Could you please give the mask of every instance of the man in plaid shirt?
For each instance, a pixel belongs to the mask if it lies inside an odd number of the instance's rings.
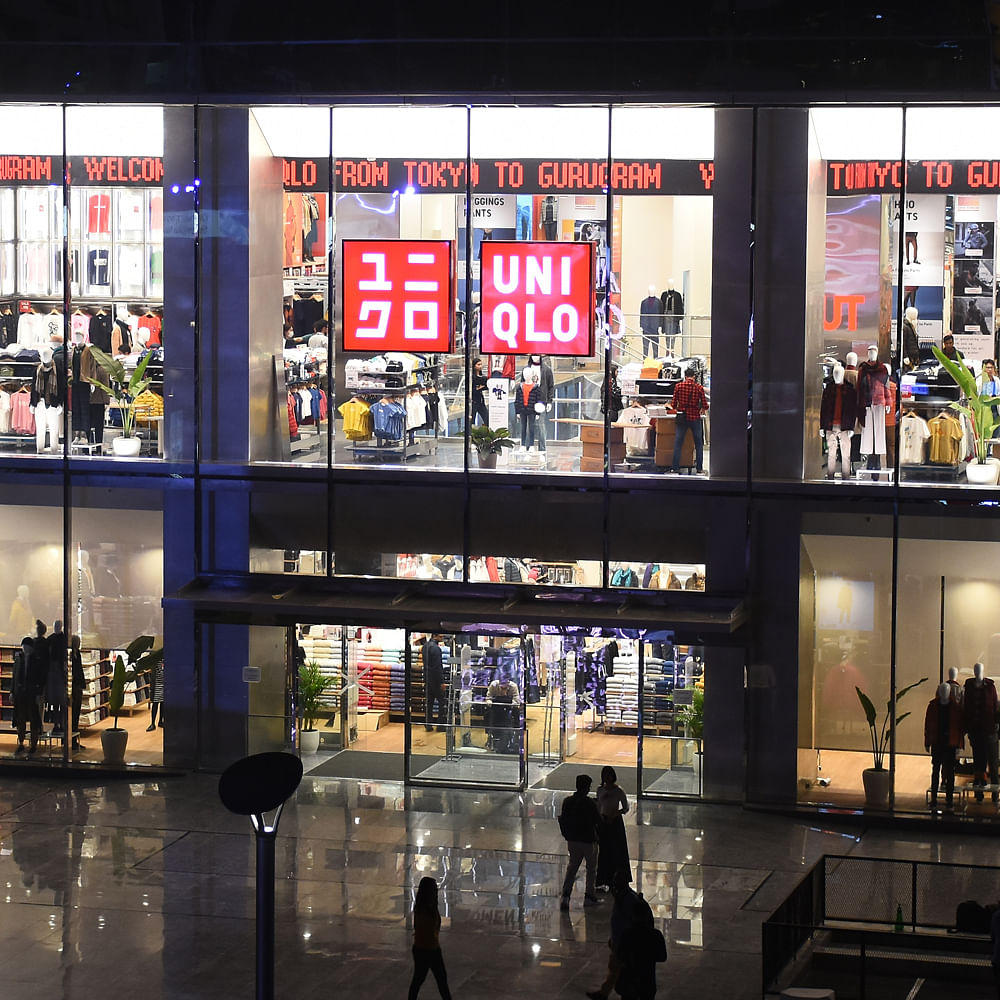
[[[674,450],[670,472],[678,472],[682,449],[687,432],[690,429],[694,441],[696,468],[697,473],[701,473],[703,464],[703,430],[701,417],[708,409],[708,402],[703,387],[695,380],[696,368],[690,367],[685,372],[685,377],[674,389],[672,407],[676,414]]]

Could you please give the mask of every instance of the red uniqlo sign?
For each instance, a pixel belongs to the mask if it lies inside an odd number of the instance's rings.
[[[343,244],[343,350],[348,351],[409,351],[450,352],[453,328],[451,311],[454,300],[451,241],[405,241],[345,240]]]
[[[594,275],[593,245],[589,242],[571,243],[547,242],[485,242],[481,243],[481,283],[482,353],[513,354],[545,354],[559,356],[587,356],[593,353]]]

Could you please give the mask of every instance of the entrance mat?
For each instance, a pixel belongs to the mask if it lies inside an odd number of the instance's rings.
[[[345,750],[335,754],[308,771],[309,775],[315,777],[334,777],[394,781],[404,781],[404,755],[399,753],[353,750]]]
[[[532,788],[545,788],[557,790],[575,791],[575,781],[578,773],[589,773],[593,780],[592,792],[600,785],[600,774],[602,765],[582,763],[563,763],[550,770],[543,770],[541,776],[531,783]],[[615,766],[618,783],[627,794],[635,797],[637,790],[637,768],[629,766]],[[643,773],[645,786],[648,790],[652,783],[665,772],[661,769],[646,767]]]

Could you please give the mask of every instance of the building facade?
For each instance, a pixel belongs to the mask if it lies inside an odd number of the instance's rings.
[[[299,747],[304,728],[301,663],[316,663],[328,685],[318,698],[319,748],[305,756],[317,771],[518,788],[564,763],[636,766],[642,793],[774,804],[861,806],[871,735],[855,686],[881,706],[924,677],[895,712],[912,711],[886,748],[897,810],[923,810],[929,760],[923,752],[923,708],[953,666],[962,685],[978,661],[995,673],[996,486],[971,481],[994,435],[950,406],[965,398],[931,348],[959,351],[988,395],[997,342],[998,107],[908,102],[738,105],[608,101],[469,103],[437,99],[417,103],[3,104],[0,163],[0,487],[5,491],[5,662],[38,619],[80,636],[86,675],[79,745],[52,748],[51,761],[99,759],[113,653],[141,633],[163,636],[165,680],[128,693],[133,761],[216,770],[247,751]],[[123,408],[86,378],[109,381],[92,347],[119,359],[126,376],[145,362],[135,418],[141,454],[125,457]],[[570,294],[553,247],[578,253],[587,275],[585,306],[572,315],[541,312]],[[676,455],[675,387],[687,377],[706,394]],[[491,469],[465,434],[473,423],[512,435]],[[445,691],[436,689],[430,636],[438,634]],[[148,737],[146,710],[156,701],[169,722]],[[496,296],[524,292],[519,309]]]

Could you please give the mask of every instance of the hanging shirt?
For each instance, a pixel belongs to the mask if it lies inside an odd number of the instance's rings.
[[[354,398],[339,406],[338,411],[344,419],[344,433],[348,440],[358,441],[371,439],[373,432],[372,418],[369,405],[360,399]]]
[[[118,227],[117,238],[123,240],[142,240],[144,235],[144,192],[125,189],[118,192],[118,206],[117,221]]]
[[[934,464],[956,465],[961,459],[964,434],[960,423],[946,412],[928,421],[928,427],[930,439],[929,456],[929,461]]]
[[[98,234],[110,234],[110,195],[106,193],[99,193],[90,196],[87,203],[88,219],[87,233],[91,235]]]
[[[17,392],[11,395],[11,429],[14,433],[27,434],[35,434],[34,416],[31,410],[31,398],[29,392]]]
[[[900,465],[919,465],[924,463],[926,452],[926,443],[931,435],[926,421],[914,413],[904,414],[900,426]]]
[[[88,285],[105,287],[110,285],[110,252],[107,248],[88,251]]]
[[[146,328],[149,332],[149,337],[147,343],[148,348],[160,345],[162,324],[160,318],[152,313],[139,317],[137,326],[141,329]]]
[[[26,188],[20,192],[22,199],[21,203],[23,223],[21,235],[21,239],[45,239],[49,237],[49,201],[47,188]]]

